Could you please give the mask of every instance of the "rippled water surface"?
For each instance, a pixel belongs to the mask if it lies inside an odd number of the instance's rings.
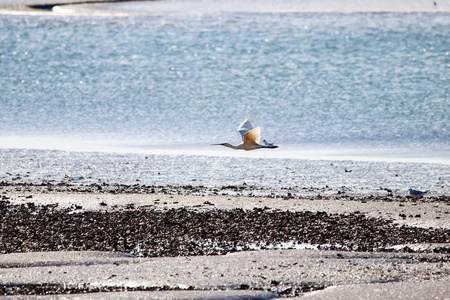
[[[106,17],[18,17],[2,16],[0,25],[1,61],[1,135],[46,135],[89,136],[114,138],[145,139],[153,143],[204,143],[235,139],[237,125],[246,118],[263,127],[263,133],[280,144],[326,143],[437,144],[447,147],[450,139],[449,125],[450,63],[450,21],[447,15],[425,14],[218,14],[195,18],[187,16],[110,18]]]
[[[0,148],[59,149],[74,151],[89,151],[155,154],[201,154],[225,156],[235,155],[232,150],[209,147],[210,143],[224,142],[239,143],[237,127],[246,117],[261,126],[263,137],[278,144],[280,148],[271,152],[259,152],[253,157],[279,159],[315,158],[318,152],[328,159],[328,152],[354,161],[372,155],[380,160],[435,162],[447,164],[429,182],[437,182],[440,174],[448,172],[450,152],[450,19],[447,14],[295,13],[256,13],[217,12],[198,15],[180,15],[128,17],[60,16],[0,16]],[[4,160],[9,160],[10,152],[2,150]],[[238,173],[239,181],[249,175]],[[66,154],[60,154],[62,166]]]

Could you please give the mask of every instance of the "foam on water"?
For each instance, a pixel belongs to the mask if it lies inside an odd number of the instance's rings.
[[[446,149],[424,151],[420,149],[413,149],[406,147],[394,147],[384,146],[373,147],[357,145],[321,144],[305,144],[301,145],[285,144],[278,144],[279,148],[275,150],[262,150],[249,152],[243,151],[235,151],[218,145],[204,144],[184,144],[154,145],[147,141],[114,140],[100,139],[75,139],[69,136],[52,137],[46,136],[4,136],[0,141],[0,149],[30,149],[71,151],[84,152],[96,152],[124,154],[169,155],[216,157],[232,157],[278,159],[323,160],[332,160],[341,161],[352,160],[357,161],[390,162],[431,163],[450,165],[450,152]]]

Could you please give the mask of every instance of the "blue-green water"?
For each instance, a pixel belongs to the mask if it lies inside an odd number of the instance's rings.
[[[427,174],[433,177],[410,175],[398,188],[423,187],[420,182],[408,182],[422,178],[436,190],[448,190],[450,137],[450,19],[447,14],[299,13],[237,13],[230,12],[198,15],[136,16],[0,16],[0,148],[61,149],[72,151],[129,152],[154,154],[159,146],[162,150],[156,154],[195,154],[197,147],[210,156],[235,155],[231,149],[209,147],[210,143],[239,142],[238,126],[245,118],[262,127],[262,137],[279,145],[279,149],[239,154],[247,157],[268,157],[275,159],[317,158],[315,154],[322,153],[322,160],[330,153],[352,160],[418,161],[445,163]],[[2,152],[3,169],[26,171],[25,157],[31,158],[41,153],[55,174],[64,177],[66,154],[60,156],[61,162],[52,168],[51,157],[59,157],[53,152]],[[281,168],[272,174],[284,174],[285,167],[299,164],[299,170],[307,172],[301,162],[284,161],[267,163],[274,168]],[[227,170],[234,181],[241,182],[255,175]],[[273,186],[277,184],[277,176],[267,181],[259,175],[253,179]],[[186,170],[188,163],[181,157],[170,163]],[[202,177],[202,164],[197,162],[195,168],[201,176],[192,175],[187,181]],[[222,163],[208,166],[216,171],[227,166]],[[163,183],[181,183],[169,176]],[[315,176],[301,184],[318,183]],[[409,164],[406,168],[413,175],[415,167]],[[222,179],[208,184],[228,184]],[[38,164],[29,167],[34,170],[45,167]],[[366,183],[374,179],[367,174]],[[288,186],[297,184],[293,178]],[[94,162],[101,165],[101,157]],[[13,157],[22,157],[20,163]],[[372,187],[379,188],[378,181]]]
[[[246,118],[263,127],[263,134],[279,144],[340,143],[348,144],[405,145],[448,149],[450,137],[450,20],[446,14],[223,14],[194,18],[183,16],[169,18],[153,17],[70,17],[0,16],[0,121],[0,135],[89,136],[100,138],[148,140],[149,144],[194,144],[237,140],[235,129]]]

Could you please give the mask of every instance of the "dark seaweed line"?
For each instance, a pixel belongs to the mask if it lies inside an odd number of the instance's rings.
[[[362,251],[389,251],[385,248],[393,245],[411,243],[450,243],[450,230],[434,228],[429,229],[395,225],[391,221],[366,217],[364,214],[354,213],[345,215],[331,214],[324,212],[297,212],[256,209],[248,211],[242,209],[198,211],[181,208],[168,210],[134,209],[115,210],[106,212],[94,211],[70,213],[73,209],[59,209],[54,205],[41,206],[30,203],[26,205],[12,205],[5,201],[0,201],[0,253],[40,251],[89,250],[122,252],[149,257],[192,255],[214,255],[251,249],[250,245],[258,245],[261,249],[287,242],[292,242],[325,245],[330,249]],[[448,248],[436,250],[443,253],[448,253]]]

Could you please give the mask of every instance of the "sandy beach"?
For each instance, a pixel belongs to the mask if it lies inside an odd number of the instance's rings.
[[[239,299],[271,299],[281,297],[304,297],[312,299],[328,299],[345,295],[353,299],[378,299],[380,294],[387,299],[421,299],[425,293],[436,299],[447,299],[449,291],[450,202],[446,199],[417,199],[404,198],[397,201],[361,200],[281,199],[250,197],[176,195],[152,192],[144,187],[141,193],[127,193],[126,188],[116,187],[101,191],[92,187],[58,186],[7,185],[1,187],[3,219],[2,238],[2,253],[0,257],[2,294],[14,299],[29,294],[55,294],[76,293],[69,298],[91,299],[97,297],[180,299],[209,299],[214,298]]]

